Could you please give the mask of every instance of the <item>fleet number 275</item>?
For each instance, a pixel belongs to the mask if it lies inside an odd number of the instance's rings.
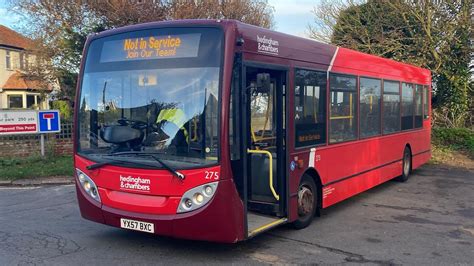
[[[210,180],[218,180],[219,178],[219,172],[215,171],[205,171],[205,179]]]

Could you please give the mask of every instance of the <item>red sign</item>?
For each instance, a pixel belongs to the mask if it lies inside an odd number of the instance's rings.
[[[54,114],[52,113],[47,113],[42,115],[43,117],[43,119],[53,119],[54,118]]]
[[[38,133],[38,114],[36,110],[0,110],[0,135],[25,134]]]
[[[37,131],[37,125],[35,124],[20,124],[18,125],[0,125],[0,133],[36,133]]]

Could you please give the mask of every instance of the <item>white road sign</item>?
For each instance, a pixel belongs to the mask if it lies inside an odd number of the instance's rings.
[[[37,111],[33,110],[0,110],[0,135],[25,134],[38,133],[38,115]]]

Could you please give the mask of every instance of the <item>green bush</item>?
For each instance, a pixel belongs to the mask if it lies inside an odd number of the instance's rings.
[[[470,129],[464,128],[433,128],[432,133],[432,141],[434,145],[447,147],[452,149],[459,150],[463,150],[469,152],[470,156],[474,156],[474,131]]]
[[[72,121],[73,111],[71,107],[67,101],[57,100],[51,102],[52,109],[60,110],[59,111],[62,121]]]

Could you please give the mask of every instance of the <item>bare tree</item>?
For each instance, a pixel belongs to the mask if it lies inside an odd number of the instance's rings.
[[[473,49],[468,40],[472,34],[472,0],[422,0],[418,1],[404,0],[371,0],[361,1],[349,0],[345,1],[341,0],[332,1],[324,0],[313,10],[315,17],[315,23],[309,26],[310,37],[344,47],[389,58],[427,68],[432,71],[435,91],[434,105],[447,114],[439,117],[451,119],[447,124],[461,126],[468,120],[470,100],[474,97],[473,83],[469,81],[469,59]]]
[[[319,4],[315,6],[312,11],[314,18],[313,24],[309,24],[307,28],[309,37],[326,43],[330,43],[333,32],[333,30],[336,26],[341,12],[351,7],[355,6],[362,1],[355,2],[351,0],[321,0]]]
[[[204,0],[200,1],[166,0],[75,0],[74,2],[61,0],[8,0],[11,10],[22,16],[26,25],[21,31],[36,40],[36,50],[31,52],[36,54],[38,58],[48,59],[30,69],[28,75],[48,82],[52,80],[59,81],[64,98],[73,99],[75,86],[84,44],[88,34],[112,28],[133,24],[156,21],[191,18],[222,19],[235,19],[251,24],[269,28],[273,26],[273,9],[266,0]]]
[[[101,19],[103,23],[110,27],[118,27],[133,24],[135,24],[156,21],[160,21],[168,19],[169,4],[168,1],[159,0],[149,1],[130,1],[118,0],[96,1],[89,0],[87,3],[90,12]]]
[[[246,23],[268,28],[273,28],[273,8],[269,6],[267,0],[222,0],[220,1],[212,0],[192,1],[172,0],[170,2],[169,19],[187,19],[191,18],[208,19],[235,19]]]

